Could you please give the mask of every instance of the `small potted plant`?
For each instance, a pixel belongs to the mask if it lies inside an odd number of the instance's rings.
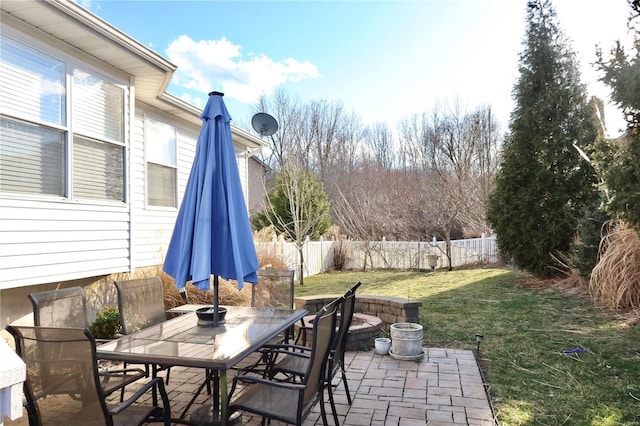
[[[118,308],[113,306],[108,306],[97,313],[95,321],[88,327],[96,339],[104,340],[108,340],[116,338],[118,334],[122,332]]]
[[[379,354],[384,355],[388,354],[391,348],[391,341],[390,336],[388,332],[382,328],[380,329],[381,336],[375,338],[374,343],[374,347],[375,351]]]

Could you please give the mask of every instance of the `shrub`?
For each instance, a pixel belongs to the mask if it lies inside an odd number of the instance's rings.
[[[116,337],[117,334],[122,332],[118,307],[108,306],[98,312],[98,313],[94,322],[90,326],[89,328],[94,337],[100,339],[112,339]]]

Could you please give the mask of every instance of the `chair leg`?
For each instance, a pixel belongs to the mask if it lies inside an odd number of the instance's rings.
[[[157,389],[155,385],[152,389],[152,403],[153,407],[158,406],[158,400]],[[158,373],[158,366],[154,364],[151,367],[151,372],[152,378],[156,378]]]
[[[338,417],[337,416],[337,412],[333,395],[333,386],[331,382],[330,381],[327,385],[327,391],[331,408],[334,421],[335,425],[339,425]]]
[[[320,405],[321,415],[323,423],[324,426],[328,426],[328,424],[324,402],[324,396],[323,398],[324,393],[323,389],[320,389],[320,399],[319,401]]]
[[[347,400],[349,405],[352,405],[352,400],[349,389],[347,380],[346,373],[343,367],[341,368],[342,374],[342,381],[345,389]]]
[[[185,418],[188,411],[191,407],[206,385],[210,395],[211,393],[211,387],[210,383],[214,376],[214,370],[205,369],[206,377],[204,381],[197,390],[194,394],[190,401],[185,407],[179,418],[181,420]],[[233,387],[230,394],[233,394],[234,389]]]

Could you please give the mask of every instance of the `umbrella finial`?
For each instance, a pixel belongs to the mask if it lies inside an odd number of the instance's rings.
[[[208,96],[217,95],[224,96],[224,93],[222,92],[217,91],[216,91],[209,92]]]

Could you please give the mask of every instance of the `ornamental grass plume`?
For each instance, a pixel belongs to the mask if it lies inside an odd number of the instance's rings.
[[[608,227],[609,231],[601,240],[599,252],[599,260],[591,274],[589,288],[592,298],[598,303],[615,310],[640,309],[640,237],[637,232],[623,222],[617,222]]]
[[[220,305],[240,306],[249,306],[251,298],[250,284],[247,283],[242,291],[238,291],[236,281],[229,281],[219,278],[219,301]],[[163,273],[161,277],[163,284],[164,301],[166,310],[178,306],[183,305],[185,302],[176,288],[173,278]],[[213,282],[211,282],[209,291],[200,290],[189,282],[186,286],[188,297],[188,303],[197,304],[209,305],[213,303]]]
[[[234,279],[229,281],[219,278],[219,302],[221,305],[236,306],[250,306],[251,302],[251,292],[252,284],[246,283],[240,292],[237,288],[237,283]],[[160,277],[163,284],[164,301],[166,309],[170,309],[184,304],[182,297],[176,288],[174,279],[159,268],[155,274]],[[261,268],[268,269],[287,269],[281,258],[277,253],[273,253],[271,249],[264,249],[257,246],[257,252]],[[211,282],[209,291],[200,290],[189,282],[186,286],[188,297],[188,302],[192,304],[211,304],[213,300],[212,290],[213,286],[213,282]],[[271,293],[271,283],[266,280],[263,284],[256,287],[256,300],[261,301],[269,298]]]

